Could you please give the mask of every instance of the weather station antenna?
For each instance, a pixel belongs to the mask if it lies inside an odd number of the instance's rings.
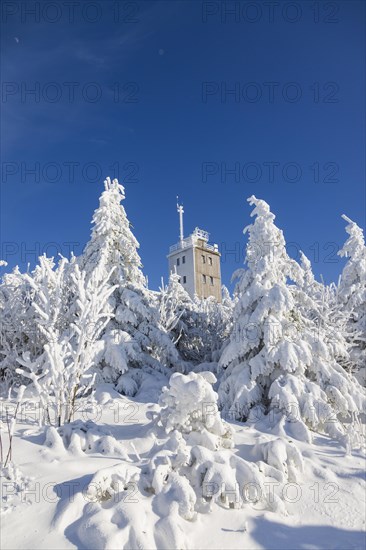
[[[180,234],[180,242],[182,243],[184,238],[183,223],[183,216],[184,212],[183,205],[179,205],[179,199],[177,195],[177,211],[179,215]]]

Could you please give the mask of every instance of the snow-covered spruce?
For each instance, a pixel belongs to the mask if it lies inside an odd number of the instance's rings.
[[[217,373],[217,363],[219,360],[222,348],[230,333],[231,329],[233,313],[233,302],[228,295],[227,289],[224,285],[222,288],[222,303],[217,302],[212,296],[205,299],[196,296],[194,300],[198,314],[198,319],[197,328],[200,335],[200,346],[201,350],[200,357],[200,362],[204,364],[211,363],[214,365],[208,370],[213,370]]]
[[[327,339],[326,331],[315,320],[302,315],[302,305],[308,303],[308,297],[301,287],[303,283],[303,271],[298,264],[287,255],[283,233],[274,223],[275,218],[267,203],[253,196],[247,201],[255,207],[251,215],[256,217],[255,222],[244,230],[249,236],[245,261],[247,269],[239,271],[237,288],[238,300],[234,312],[234,324],[230,339],[221,356],[220,364],[223,374],[218,391],[220,404],[224,412],[237,419],[254,421],[273,411],[279,414],[271,416],[279,419],[285,415],[288,421],[286,427],[290,435],[299,439],[311,439],[309,428],[323,431],[347,444],[347,438],[341,419],[353,419],[365,406],[365,394],[360,385],[337,362]]]
[[[163,285],[158,295],[160,322],[170,336],[182,360],[181,364],[176,364],[176,369],[182,372],[188,372],[199,365],[204,364],[204,370],[208,370],[208,363],[212,363],[210,370],[216,371],[216,366],[222,346],[229,334],[232,315],[233,304],[227,289],[223,286],[222,292],[223,296],[222,303],[218,303],[214,298],[201,299],[196,296],[192,300],[180,282],[180,276],[176,273],[171,273],[167,287]]]
[[[198,337],[198,331],[197,327],[198,315],[194,302],[180,283],[180,278],[177,273],[170,273],[169,282],[166,287],[163,282],[157,297],[159,312],[159,320],[161,325],[167,333],[182,358],[181,369],[185,370],[190,368],[192,360],[197,358],[200,353],[199,346],[200,341]]]
[[[98,344],[97,353],[97,360],[102,377],[105,381],[114,383],[119,391],[128,395],[134,395],[137,391],[142,372],[132,369],[148,367],[164,371],[169,367],[179,362],[179,355],[167,332],[159,323],[159,315],[152,292],[148,290],[145,278],[141,270],[142,264],[138,252],[139,244],[131,230],[131,226],[121,202],[125,199],[124,187],[115,179],[106,178],[105,189],[100,198],[99,208],[94,212],[91,239],[87,245],[82,256],[78,261],[89,279],[96,268],[106,275],[114,268],[110,281],[115,287],[110,303],[114,315]]]
[[[349,236],[343,247],[338,253],[342,257],[347,257],[347,262],[342,272],[339,284],[338,293],[338,300],[337,307],[342,311],[345,328],[345,336],[350,348],[350,360],[351,370],[364,385],[366,381],[366,249],[364,237],[362,229],[354,222],[344,215],[343,219],[348,222],[346,230]]]

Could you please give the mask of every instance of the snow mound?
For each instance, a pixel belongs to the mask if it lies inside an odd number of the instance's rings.
[[[124,460],[130,460],[126,451],[121,442],[117,441],[108,431],[105,427],[98,426],[92,421],[83,422],[80,420],[76,421],[58,428],[52,427],[47,428],[44,445],[53,451],[62,454],[66,451],[76,454],[81,454],[85,453],[90,454],[98,453],[110,456],[117,456]]]

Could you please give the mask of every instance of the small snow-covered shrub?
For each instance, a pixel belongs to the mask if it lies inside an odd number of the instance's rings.
[[[195,507],[197,498],[195,492],[187,478],[172,470],[168,475],[167,482],[162,485],[161,490],[157,495],[157,505],[160,515],[167,518],[172,512],[176,511],[181,518],[190,521],[195,519],[196,517]]]
[[[301,453],[292,441],[287,441],[282,438],[277,438],[272,440],[259,443],[255,445],[252,451],[252,455],[256,460],[260,460],[269,466],[279,471],[283,475],[278,477],[282,480],[296,481],[299,473],[303,472],[303,459]],[[277,477],[272,471],[259,465],[260,468],[268,474]]]
[[[91,454],[98,453],[110,456],[116,456],[129,461],[128,455],[121,442],[117,441],[109,432],[106,428],[98,426],[92,421],[83,422],[78,420],[72,423],[66,424],[59,428],[52,427],[47,428],[44,445],[49,448],[59,453],[67,451],[78,454],[83,453]]]
[[[188,444],[201,444],[213,450],[219,447],[225,447],[229,448],[233,446],[232,437],[232,431],[229,425],[221,419],[217,404],[217,395],[212,386],[217,380],[212,372],[191,373],[187,375],[176,373],[171,376],[168,387],[163,388],[159,403],[162,407],[160,415],[160,421],[167,433],[177,430],[185,434]]]
[[[93,477],[86,490],[86,496],[88,500],[101,502],[113,499],[117,500],[119,494],[130,489],[133,484],[137,484],[139,478],[140,472],[139,468],[135,467],[121,463],[108,468],[105,468],[97,471]]]
[[[265,501],[264,482],[265,478],[256,464],[247,461],[230,452],[222,451],[213,452],[201,446],[194,446],[191,451],[190,474],[190,479],[197,492],[200,496],[199,501],[201,505],[201,510],[205,510],[205,503],[210,503],[212,500],[224,507],[233,508],[238,508],[242,507],[247,503],[255,503],[259,501]]]
[[[152,549],[160,547],[155,543],[153,524],[156,517],[152,520],[150,498],[142,496],[139,490],[139,468],[119,463],[110,467],[101,469],[95,473],[85,490],[83,495],[77,494],[75,500],[70,506],[82,511],[82,515],[76,524],[76,533],[79,542],[78,547],[91,548],[98,550],[120,548]]]

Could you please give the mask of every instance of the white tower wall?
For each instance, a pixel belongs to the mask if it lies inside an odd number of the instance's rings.
[[[169,274],[176,272],[180,277],[180,281],[182,285],[192,298],[195,293],[195,274],[194,255],[194,251],[193,247],[181,248],[177,250],[170,253],[168,257],[169,267]],[[179,260],[179,266],[177,261],[177,260]]]

